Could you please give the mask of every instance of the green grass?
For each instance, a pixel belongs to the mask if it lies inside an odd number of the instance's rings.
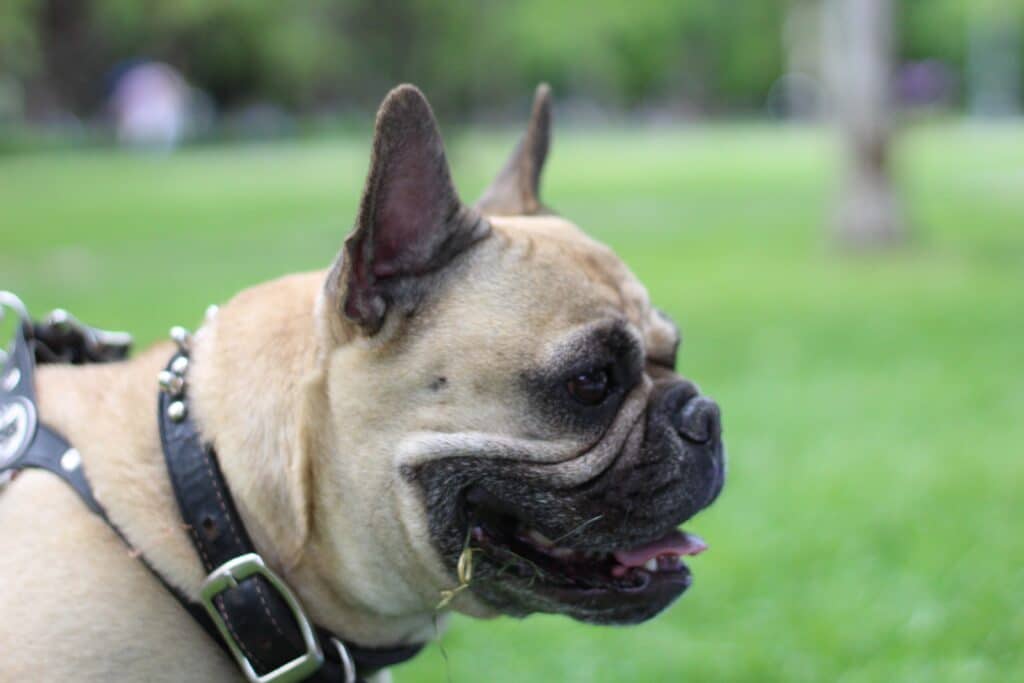
[[[719,502],[687,527],[707,537],[713,549],[694,561],[695,586],[676,606],[649,624],[629,629],[596,628],[553,617],[477,622],[457,618],[438,646],[396,671],[397,682],[451,681],[1003,681],[1024,679],[1024,129],[1017,125],[985,129],[954,124],[908,131],[896,157],[914,242],[887,255],[843,255],[829,245],[826,225],[836,182],[836,145],[820,130],[758,127],[564,133],[557,137],[544,193],[552,204],[618,250],[685,330],[681,369],[723,404],[731,477]],[[173,322],[196,323],[205,307],[256,281],[329,263],[353,219],[369,145],[360,139],[193,150],[163,159],[97,151],[0,159],[0,286],[17,290],[36,312],[60,305],[99,325],[131,329],[143,343],[162,336]],[[510,142],[506,137],[467,132],[450,140],[455,174],[468,198],[479,192]]]

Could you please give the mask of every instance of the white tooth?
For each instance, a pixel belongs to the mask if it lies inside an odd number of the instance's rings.
[[[644,565],[645,569],[650,572],[657,572],[658,568],[658,563],[657,558],[650,558]]]
[[[554,542],[535,529],[530,529],[529,534],[529,538],[542,547],[548,547],[554,545]]]

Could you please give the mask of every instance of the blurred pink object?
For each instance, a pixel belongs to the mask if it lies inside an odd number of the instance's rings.
[[[118,138],[122,143],[137,146],[171,149],[181,142],[187,129],[191,91],[183,76],[174,68],[166,64],[154,62],[147,62],[130,68],[118,79],[111,97],[111,106],[115,119]]]

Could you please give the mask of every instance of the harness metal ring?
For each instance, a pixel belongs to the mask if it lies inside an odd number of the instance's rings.
[[[344,673],[344,683],[356,683],[356,669],[355,664],[347,648],[341,641],[336,638],[331,638],[331,641],[337,649]]]

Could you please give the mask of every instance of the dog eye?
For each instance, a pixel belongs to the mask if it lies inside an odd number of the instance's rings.
[[[608,396],[610,389],[610,376],[607,369],[602,368],[588,371],[577,375],[570,379],[567,386],[569,393],[575,401],[587,406],[594,406],[600,404]]]

